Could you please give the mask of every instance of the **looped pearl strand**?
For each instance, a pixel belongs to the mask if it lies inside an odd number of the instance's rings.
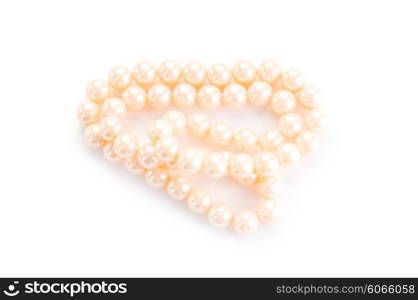
[[[302,155],[317,148],[319,141],[318,134],[326,124],[325,114],[319,109],[320,103],[319,91],[315,87],[305,86],[304,76],[296,69],[283,70],[275,61],[269,60],[257,66],[243,60],[231,68],[224,64],[216,64],[207,69],[199,63],[190,63],[183,67],[175,61],[165,61],[158,67],[146,62],[138,63],[132,70],[119,66],[110,71],[108,80],[94,80],[89,83],[86,91],[88,100],[78,105],[78,118],[85,127],[84,136],[89,146],[101,150],[109,161],[115,163],[122,162],[132,174],[145,176],[146,182],[156,188],[166,188],[169,196],[173,199],[186,202],[192,212],[206,214],[211,225],[220,228],[232,227],[239,233],[255,232],[260,223],[271,223],[276,220],[278,212],[277,198],[281,189],[275,177],[279,167],[293,164],[299,161]],[[205,109],[214,109],[224,105],[231,108],[238,108],[248,104],[260,107],[270,107],[278,117],[277,127],[266,131],[260,135],[247,128],[234,132],[226,122],[212,122],[206,115],[198,113],[187,116],[176,110],[168,111],[159,119],[153,121],[148,128],[148,142],[139,146],[137,137],[125,131],[122,120],[129,111],[138,111],[148,107],[155,109],[165,109],[171,104],[179,108],[199,107]],[[254,187],[262,200],[256,211],[245,210],[234,214],[229,204],[214,202],[208,190],[193,187],[185,174],[202,173],[214,178],[230,176],[243,186]],[[182,147],[177,138],[182,131],[197,139],[206,139],[215,146],[225,147],[225,151],[207,152],[188,147]]]

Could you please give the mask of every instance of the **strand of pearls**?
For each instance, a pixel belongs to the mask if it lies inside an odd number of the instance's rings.
[[[306,85],[302,74],[294,68],[284,71],[275,61],[267,60],[257,67],[246,61],[241,61],[231,69],[225,64],[215,64],[207,69],[199,63],[192,63],[182,66],[174,61],[165,61],[158,67],[146,62],[139,63],[132,70],[119,66],[112,69],[107,80],[94,80],[89,83],[86,89],[88,100],[78,106],[78,119],[85,125],[84,136],[89,146],[102,150],[105,157],[112,162],[123,162],[130,172],[137,175],[142,174],[149,185],[159,188],[165,187],[169,196],[174,199],[186,202],[192,212],[201,214],[206,213],[211,224],[220,228],[231,226],[238,232],[254,232],[260,223],[272,223],[277,218],[278,210],[276,199],[281,190],[275,176],[280,166],[292,165],[301,159],[302,154],[313,151],[318,145],[318,132],[325,126],[326,117],[319,108],[320,96],[317,89]],[[205,114],[197,113],[187,117],[180,111],[168,111],[159,119],[153,121],[148,128],[149,141],[142,145],[138,144],[137,137],[125,131],[122,120],[129,111],[139,111],[145,108],[163,109],[172,104],[179,108],[189,108],[195,106],[205,109],[214,109],[222,105],[233,108],[243,107],[246,103],[259,107],[270,107],[278,117],[277,127],[258,135],[250,129],[241,129],[235,133],[225,122],[213,123]],[[262,200],[256,211],[247,210],[234,214],[227,204],[214,202],[206,189],[192,187],[186,176],[172,174],[178,172],[191,174],[201,172],[213,178],[232,177],[240,184],[254,187]],[[194,138],[202,139],[206,138],[214,145],[222,147],[232,147],[233,151],[205,152],[189,147],[181,147],[176,135],[184,131]]]

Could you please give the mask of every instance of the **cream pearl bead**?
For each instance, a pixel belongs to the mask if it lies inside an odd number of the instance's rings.
[[[277,221],[279,214],[279,207],[277,201],[273,199],[266,199],[261,203],[257,209],[257,213],[259,220],[263,223],[274,223]]]
[[[196,173],[200,171],[202,167],[203,163],[204,154],[200,151],[192,148],[187,148],[180,150],[177,157],[177,164],[180,170],[181,170],[192,173]]]
[[[204,166],[203,166],[205,173],[211,177],[215,178],[219,178],[223,177],[227,175],[229,170],[229,156],[224,155],[224,153],[220,152],[216,153],[208,153],[205,158],[204,161]]]
[[[272,87],[268,83],[261,81],[255,81],[249,86],[248,91],[248,97],[249,101],[252,105],[260,107],[268,105],[271,99],[273,91]]]
[[[319,107],[322,101],[321,100],[321,96],[318,89],[315,87],[305,87],[305,88],[296,94],[296,97],[299,102],[307,108],[311,109]]]
[[[187,199],[187,203],[192,212],[199,213],[203,213],[207,211],[210,207],[212,203],[212,198],[208,192],[204,189],[199,188],[197,189],[192,190]]]
[[[302,153],[312,152],[313,151],[318,147],[319,143],[319,136],[315,133],[309,130],[304,130],[297,136],[296,141],[297,146],[298,146]]]
[[[103,141],[101,135],[100,127],[98,123],[94,123],[92,124],[87,126],[84,131],[84,137],[88,145],[93,148],[100,148],[102,145]]]
[[[177,85],[173,91],[173,101],[175,105],[181,108],[189,108],[194,106],[195,105],[196,97],[197,93],[195,87],[189,84],[185,83],[181,83]]]
[[[238,151],[240,151],[247,152],[252,151],[257,147],[258,143],[258,135],[251,130],[247,129],[241,129],[234,135],[233,140],[235,146]]]
[[[173,110],[169,111],[164,114],[163,119],[171,124],[175,133],[178,133],[185,129],[187,121],[187,120],[185,116],[182,112]]]
[[[177,159],[173,159],[173,160],[165,162],[163,162],[163,165],[169,169],[172,170],[177,170],[178,168]]]
[[[269,177],[274,176],[277,172],[279,168],[279,161],[277,157],[274,153],[266,151],[265,152],[261,152],[256,155],[254,160],[255,164],[255,169],[257,174],[263,177]]]
[[[100,103],[101,102],[102,102],[106,99],[111,96],[112,92],[111,88],[107,81],[103,80],[94,80],[90,82],[89,82],[86,89],[86,93],[89,100]]]
[[[209,140],[215,145],[220,146],[227,146],[231,141],[233,137],[233,133],[229,126],[222,122],[218,122],[210,127],[208,135],[209,136]]]
[[[176,138],[170,136],[168,137],[163,137],[159,139],[158,140],[155,144],[155,152],[157,156],[161,161],[166,162],[172,161],[176,156],[178,153],[180,149],[180,147],[179,143]]]
[[[197,102],[200,107],[206,109],[213,109],[219,107],[221,103],[222,94],[219,88],[213,85],[205,85],[199,89],[197,96]]]
[[[171,93],[170,89],[166,86],[162,84],[155,84],[148,90],[147,97],[148,102],[151,107],[155,109],[162,109],[167,107],[170,103],[171,97]]]
[[[262,62],[257,69],[257,73],[261,80],[265,81],[271,84],[275,83],[281,74],[282,73],[282,69],[278,63],[273,60],[267,60],[263,62]]]
[[[220,64],[215,64],[210,67],[208,71],[208,78],[211,83],[217,86],[222,87],[226,85],[230,82],[231,78],[231,72],[229,68],[224,64],[218,63]]]
[[[98,120],[99,114],[99,106],[95,103],[91,101],[84,101],[78,106],[77,113],[78,119],[85,125],[87,125],[94,122]]]
[[[303,130],[304,125],[303,120],[298,114],[294,113],[288,113],[281,116],[281,117],[278,122],[279,130],[280,130],[282,134],[290,138],[295,136]]]
[[[123,125],[120,119],[116,117],[110,116],[111,117],[106,117],[101,120],[99,124],[100,125],[101,135],[104,141],[113,141],[117,136],[121,134],[123,129]]]
[[[145,169],[153,169],[159,166],[160,165],[160,161],[156,155],[154,145],[150,143],[144,143],[139,149],[139,151],[136,157],[138,164]]]
[[[188,180],[184,177],[183,176],[179,176],[174,178],[170,179],[167,185],[167,189],[168,195],[172,198],[176,200],[185,200],[188,196],[190,193],[192,189],[191,185]]]
[[[265,132],[261,135],[259,139],[259,143],[262,149],[266,151],[272,151],[276,150],[279,145],[284,141],[284,139],[280,132],[276,129],[272,129]]]
[[[284,142],[286,143],[283,143],[278,147],[276,152],[278,156],[279,160],[282,165],[289,165],[293,164],[297,162],[301,159],[301,154],[299,149],[295,144],[288,142]]]
[[[171,123],[165,120],[161,119],[156,119],[158,120],[155,120],[149,125],[147,133],[148,133],[148,137],[154,142],[161,138],[165,137],[172,136],[174,131],[172,126]]]
[[[232,219],[232,211],[230,207],[226,204],[220,203],[216,203],[210,206],[208,213],[208,217],[209,223],[215,227],[220,228],[225,228],[229,226],[230,226]]]
[[[116,154],[113,148],[113,143],[109,142],[111,143],[108,143],[104,144],[103,149],[102,149],[104,157],[110,162],[113,163],[117,163],[120,161],[120,157]]]
[[[156,69],[154,65],[150,63],[146,62],[140,62],[134,67],[132,72],[132,76],[137,83],[143,85],[148,85],[154,83],[156,80]]]
[[[121,66],[117,66],[112,69],[109,74],[109,81],[110,85],[116,89],[121,90],[126,88],[130,85],[132,80],[131,75],[131,74],[128,68]]]
[[[151,170],[149,170],[145,171],[145,179],[148,184],[153,187],[157,188],[161,188],[165,186],[166,185],[169,178],[168,172],[166,170],[159,168]]]
[[[259,225],[259,221],[257,216],[254,212],[250,211],[243,211],[236,215],[233,219],[232,224],[234,229],[239,233],[252,233],[257,231]]]
[[[179,81],[182,73],[182,69],[180,65],[175,61],[171,60],[167,60],[160,65],[157,71],[158,73],[159,78],[165,83],[170,84],[175,83]]]
[[[191,136],[195,137],[196,138],[203,138],[207,133],[210,127],[209,119],[206,115],[202,114],[194,114],[190,116],[189,117],[187,121],[187,128]]]
[[[115,138],[114,142],[113,143],[113,147],[116,154],[122,159],[126,159],[130,158],[135,155],[138,149],[138,145],[136,137],[130,134],[125,133],[127,134],[122,134]]]
[[[117,98],[108,98],[110,99],[105,100],[101,107],[103,117],[105,117],[112,116],[121,118],[125,116],[127,112],[127,109],[125,104],[121,99]]]
[[[236,64],[232,70],[232,74],[235,80],[240,83],[245,84],[247,84],[253,81],[254,81],[256,74],[256,68],[251,62],[245,61],[240,61],[240,62]]]
[[[278,114],[282,114],[290,112],[295,109],[296,105],[296,100],[294,95],[290,92],[286,90],[282,90],[274,93],[271,102],[271,106],[273,111]]]
[[[139,164],[136,157],[132,157],[134,158],[130,158],[125,161],[125,165],[126,169],[132,174],[135,175],[142,175],[145,171],[145,169],[140,165]]]
[[[246,104],[247,100],[247,91],[244,86],[238,84],[232,83],[234,84],[230,84],[225,87],[222,94],[223,104],[227,106],[228,107],[237,108],[241,107]]]
[[[296,92],[302,89],[304,85],[305,81],[304,77],[301,72],[293,68],[284,72],[281,77],[281,82],[284,88],[285,88],[293,92]]]
[[[206,71],[204,67],[201,64],[197,63],[188,63],[184,68],[183,73],[183,77],[185,81],[185,82],[189,83],[193,85],[202,85],[206,77]]]
[[[281,193],[281,187],[276,178],[269,177],[267,178],[260,178],[256,184],[256,190],[260,196],[261,196],[268,199],[275,198]]]
[[[247,176],[242,178],[238,178],[237,181],[240,185],[248,187],[254,185],[258,179],[258,176],[254,173],[251,174]]]
[[[129,87],[124,91],[122,95],[122,99],[125,103],[128,109],[132,110],[133,111],[138,111],[142,109],[145,106],[146,102],[146,98],[147,98],[145,90],[143,88],[136,86],[133,86]]]
[[[254,171],[254,163],[253,159],[249,155],[242,153],[237,153],[239,154],[235,154],[230,158],[229,165],[229,169],[232,177],[236,178],[237,179],[244,178],[248,177],[252,175]]]
[[[305,123],[307,128],[315,132],[319,132],[320,131],[326,127],[327,119],[325,113],[318,109],[314,109],[314,110],[308,112],[308,113],[305,118]]]

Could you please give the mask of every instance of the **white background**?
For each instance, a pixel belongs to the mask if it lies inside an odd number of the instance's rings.
[[[2,1],[0,5],[0,131],[2,140],[0,150],[0,276],[418,276],[417,108],[418,53],[417,38],[417,1],[155,1]],[[186,206],[169,199],[165,193],[148,187],[141,178],[132,176],[121,167],[109,164],[102,156],[85,145],[75,113],[78,103],[85,99],[85,85],[90,79],[106,77],[108,70],[116,64],[132,66],[141,59],[157,63],[170,58],[184,62],[197,60],[207,64],[219,61],[231,64],[241,59],[249,59],[257,63],[267,58],[277,59],[285,67],[296,67],[303,70],[309,81],[322,89],[330,121],[319,150],[296,167],[282,172],[284,193],[281,199],[281,218],[276,226],[263,226],[256,235],[246,236],[211,228],[204,219],[189,212]],[[256,196],[242,196],[249,191],[226,181],[209,183],[217,200],[256,203]],[[240,126],[271,125],[273,115],[249,109],[242,111]],[[159,114],[148,115],[145,111],[140,117],[143,126]],[[237,113],[229,112],[236,121]]]

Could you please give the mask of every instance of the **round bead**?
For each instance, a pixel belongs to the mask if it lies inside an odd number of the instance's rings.
[[[271,84],[275,83],[281,74],[282,70],[282,69],[278,63],[272,60],[266,60],[260,64],[257,70],[258,76],[259,76],[261,80],[265,81]]]
[[[181,83],[177,85],[173,91],[173,101],[175,105],[181,108],[189,108],[194,106],[195,105],[196,97],[197,93],[195,87],[189,84],[185,83]]]
[[[185,177],[181,176],[180,176],[170,179],[167,185],[167,191],[170,197],[176,200],[185,200],[188,196],[190,193],[192,189],[191,185]]]
[[[194,114],[190,116],[189,117],[187,121],[187,128],[190,134],[194,137],[199,138],[203,138],[207,133],[210,127],[209,119],[206,115],[202,114]]]
[[[147,97],[148,102],[151,107],[155,109],[162,109],[167,107],[170,103],[171,97],[171,93],[170,89],[166,86],[162,84],[155,84],[148,90]]]
[[[138,149],[138,146],[136,137],[130,134],[121,134],[114,140],[113,145],[114,150],[117,155],[122,159],[126,159],[130,158],[135,155]]]
[[[174,137],[169,136],[167,137],[163,137],[159,139],[158,140],[155,145],[155,152],[158,158],[162,161],[167,162],[171,161],[175,158],[178,153],[180,148],[179,143]]]
[[[279,145],[284,141],[284,139],[280,132],[276,129],[272,129],[265,132],[261,135],[259,139],[259,143],[262,149],[266,151],[272,151],[276,150]]]
[[[303,120],[298,114],[294,113],[289,113],[282,115],[278,122],[279,129],[283,135],[284,135],[291,138],[295,136],[302,131],[304,126],[303,121]]]
[[[77,114],[78,118],[83,124],[87,125],[94,122],[98,120],[99,114],[99,107],[96,103],[89,101],[83,101],[78,107]]]
[[[233,83],[226,86],[224,90],[223,89],[222,97],[224,105],[228,107],[237,108],[242,107],[247,101],[247,91],[243,85]]]
[[[231,72],[229,68],[224,64],[214,64],[209,68],[208,73],[208,78],[211,83],[220,87],[222,87],[226,85],[230,82],[231,78]]]
[[[182,73],[182,69],[180,65],[176,62],[172,60],[167,60],[160,65],[158,69],[158,75],[159,77],[164,83],[171,84],[175,83],[179,81]]]
[[[305,81],[304,77],[301,73],[301,72],[295,69],[289,69],[282,74],[281,78],[281,82],[284,88],[285,88],[293,92],[296,92],[302,89],[304,85]]]
[[[120,157],[116,154],[113,148],[113,143],[109,142],[109,143],[104,144],[103,149],[103,154],[106,159],[110,162],[112,163],[116,163],[120,161]]]
[[[206,77],[206,71],[205,69],[201,64],[197,63],[190,63],[185,66],[183,72],[183,77],[186,82],[191,84],[194,85],[202,85]]]
[[[304,130],[297,136],[296,141],[297,146],[298,146],[302,153],[312,152],[313,151],[318,147],[319,143],[319,136],[315,133],[311,131],[307,130]]]
[[[125,166],[128,171],[134,175],[141,175],[145,172],[144,168],[140,165],[139,164],[136,157],[132,157],[134,158],[130,158],[125,161]]]
[[[253,159],[249,155],[242,153],[237,153],[239,154],[235,154],[230,158],[229,165],[229,169],[232,177],[236,178],[237,179],[244,178],[248,177],[252,175],[254,171],[254,164]]]
[[[232,224],[233,224],[233,228],[239,233],[252,233],[257,231],[259,225],[259,221],[256,214],[250,211],[243,211],[236,215],[233,219]]]
[[[121,66],[117,66],[110,71],[109,76],[109,81],[110,85],[116,89],[121,90],[126,88],[130,85],[132,80],[130,71],[128,68]]]
[[[99,124],[95,123],[92,124],[87,126],[84,131],[84,137],[88,145],[93,148],[100,148],[102,145],[102,140],[100,128]]]
[[[218,122],[210,127],[209,132],[209,139],[214,145],[221,146],[227,146],[231,141],[233,137],[233,133],[229,126],[222,122]]]
[[[305,120],[306,127],[311,130],[315,132],[319,132],[320,131],[326,127],[327,119],[326,115],[322,111],[318,109],[315,109],[307,113]]]
[[[127,109],[125,104],[121,99],[117,98],[110,98],[106,100],[105,100],[101,107],[102,113],[104,117],[111,116],[120,117],[120,118],[125,116],[127,112]]]
[[[254,160],[255,164],[255,169],[257,174],[263,177],[269,177],[274,176],[277,172],[279,168],[279,162],[277,157],[274,153],[265,151],[266,152],[261,152],[256,155]]]
[[[229,156],[224,155],[224,153],[220,152],[216,153],[208,153],[205,158],[204,161],[204,169],[206,174],[214,178],[220,178],[225,176],[228,174],[229,160]]]
[[[160,188],[164,187],[167,183],[169,176],[167,171],[163,169],[155,169],[153,170],[149,170],[145,171],[145,179],[147,183],[151,186],[156,188]]]
[[[237,64],[236,64],[232,70],[232,74],[235,80],[240,83],[245,84],[247,84],[253,81],[254,81],[256,74],[256,67],[251,63],[247,61],[242,61]]]
[[[170,122],[166,121],[162,119],[157,119],[150,123],[149,127],[148,128],[148,137],[154,142],[163,137],[173,136],[173,127]]]
[[[181,170],[192,173],[196,173],[200,171],[202,167],[204,154],[202,152],[192,148],[186,148],[181,150],[180,150],[177,157],[177,164],[180,170]]]
[[[271,102],[271,106],[273,111],[278,114],[282,114],[290,112],[295,109],[296,105],[296,100],[294,95],[290,92],[286,90],[282,90],[275,93],[274,92]]]
[[[101,133],[101,137],[106,141],[113,141],[117,136],[121,134],[123,129],[123,125],[120,119],[115,117],[109,116],[111,117],[106,117],[101,120],[99,124],[100,126]]]
[[[285,142],[280,145],[277,149],[277,153],[279,160],[282,165],[289,165],[293,164],[297,162],[301,159],[301,154],[299,148],[294,144],[289,142]]]
[[[89,100],[96,102],[102,102],[106,99],[111,96],[112,92],[111,88],[107,81],[103,80],[92,80],[94,81],[89,82],[86,89],[86,93]]]
[[[148,85],[154,83],[156,79],[156,69],[154,65],[150,63],[146,62],[143,62],[139,63],[134,67],[132,72],[132,76],[137,83],[143,85]]]
[[[203,213],[207,211],[210,207],[212,202],[212,199],[210,195],[206,190],[202,189],[198,188],[200,189],[196,189],[192,190],[187,199],[187,202],[189,207],[193,212],[198,213]]]
[[[270,177],[268,178],[263,178],[259,179],[256,185],[256,190],[259,194],[261,196],[268,199],[275,198],[281,193],[281,187],[276,178],[272,178]]]
[[[230,226],[232,218],[232,212],[231,208],[227,205],[222,203],[214,203],[209,209],[208,213],[208,217],[209,223],[215,227],[220,228],[225,228],[229,226]]]
[[[248,89],[248,97],[249,101],[252,105],[260,107],[268,105],[271,99],[273,90],[271,86],[267,83],[262,81],[256,81],[252,83]]]
[[[234,136],[233,141],[236,148],[239,151],[247,152],[252,151],[257,148],[258,140],[257,134],[252,131],[253,130],[245,129],[240,129]]]
[[[143,88],[136,86],[133,86],[129,87],[124,91],[122,95],[122,99],[125,103],[128,109],[132,110],[133,111],[138,111],[142,109],[145,106],[146,102],[146,93]]]
[[[296,94],[296,97],[299,102],[307,108],[309,109],[318,108],[321,103],[321,97],[319,91],[316,87],[305,87],[305,88]]]
[[[173,131],[176,133],[180,132],[185,129],[187,121],[185,116],[182,112],[173,110],[171,111],[169,111],[164,114],[163,119],[171,124],[173,128]]]
[[[247,176],[242,178],[238,178],[237,181],[240,185],[248,187],[254,185],[256,182],[258,178],[258,176],[254,173],[251,174]]]
[[[206,85],[202,87],[201,87],[197,95],[197,99],[198,105],[202,108],[209,109],[213,109],[219,107],[221,103],[221,99],[222,95],[220,90],[218,87],[211,85]]]
[[[263,223],[273,223],[277,221],[279,213],[279,209],[277,201],[273,199],[266,199],[261,203],[257,209],[257,213],[259,220]]]
[[[156,155],[154,145],[150,143],[146,143],[140,147],[136,158],[137,158],[138,163],[145,169],[153,169],[159,166],[160,165],[160,161]]]

